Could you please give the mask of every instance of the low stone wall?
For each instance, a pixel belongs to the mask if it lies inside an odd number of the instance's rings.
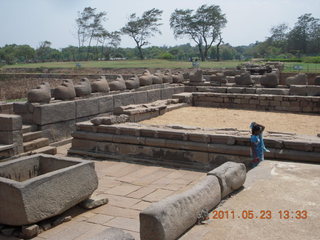
[[[134,161],[147,162],[178,167],[185,167],[194,169],[209,170],[227,161],[240,162],[247,164],[250,162],[250,135],[249,131],[243,131],[219,129],[211,129],[190,128],[179,126],[166,127],[160,126],[149,126],[133,123],[95,126],[89,122],[77,124],[77,131],[73,133],[72,147],[68,152],[72,154],[87,155],[96,157],[125,159]],[[265,137],[266,146],[270,149],[270,153],[266,153],[266,158],[299,161],[307,161],[320,162],[320,138],[308,139],[294,134],[268,133]]]
[[[140,104],[153,102],[162,99],[167,99],[171,98],[173,94],[184,92],[184,85],[172,84],[159,84],[140,88],[136,91],[112,92],[110,94],[102,95],[101,93],[97,94],[92,94],[91,97],[85,98],[80,98],[70,101],[54,101],[48,104],[18,103],[13,103],[14,112],[22,116],[23,122],[25,124],[35,125],[36,129],[44,131],[45,135],[49,138],[51,142],[57,141],[66,138],[70,137],[71,133],[75,130],[75,123],[88,120],[100,114],[112,112],[116,108],[122,106],[133,104]]]
[[[193,95],[193,106],[210,107],[235,108],[244,109],[248,109],[270,111],[300,112],[307,113],[320,113],[320,97],[300,96],[284,96],[249,94],[242,94],[220,93],[208,93],[195,92]]]
[[[0,114],[13,114],[13,103],[0,103]]]

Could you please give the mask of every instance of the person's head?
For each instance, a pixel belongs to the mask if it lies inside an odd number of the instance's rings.
[[[261,131],[260,127],[256,125],[255,124],[252,128],[252,135],[259,135]]]

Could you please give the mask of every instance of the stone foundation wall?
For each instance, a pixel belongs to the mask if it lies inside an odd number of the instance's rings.
[[[229,132],[225,130],[213,130],[211,131],[187,128],[174,129],[169,127],[152,127],[139,124],[128,123],[124,124],[94,126],[90,122],[77,124],[77,131],[73,133],[72,146],[68,153],[74,154],[85,155],[104,158],[108,157],[143,162],[149,162],[177,167],[185,167],[195,169],[207,170],[219,165],[227,161],[240,162],[247,164],[250,162],[250,147],[249,132],[245,133],[233,131]],[[270,149],[270,153],[266,153],[266,157],[272,159],[278,159],[298,161],[307,161],[320,162],[320,140],[308,140],[292,135],[271,134],[265,138],[266,145]]]
[[[307,113],[320,113],[320,97],[302,96],[265,95],[251,94],[242,94],[220,93],[205,93],[197,92],[193,94],[193,106],[210,107],[235,108],[244,109],[248,109],[270,111],[300,112]]]
[[[13,114],[13,103],[0,103],[0,114]]]
[[[28,124],[35,125],[37,129],[44,130],[45,135],[49,138],[51,142],[57,141],[69,137],[71,133],[75,130],[75,123],[88,120],[100,114],[113,112],[116,107],[134,104],[150,103],[158,100],[171,98],[173,94],[184,92],[184,86],[176,84],[159,84],[140,88],[136,91],[112,92],[108,95],[94,94],[87,98],[80,98],[70,101],[54,101],[48,104],[14,103],[13,106],[15,114],[21,115],[24,124]]]

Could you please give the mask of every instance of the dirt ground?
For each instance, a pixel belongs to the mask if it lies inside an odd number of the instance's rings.
[[[141,122],[142,124],[151,125],[169,125],[176,124],[190,126],[195,126],[205,128],[236,128],[240,130],[244,130],[249,129],[250,123],[254,121],[258,123],[262,124],[266,127],[266,131],[271,131],[293,133],[308,135],[312,135],[314,136],[320,133],[320,115],[312,114],[304,114],[284,113],[276,112],[254,111],[233,109],[215,108],[191,107],[185,107],[167,113],[161,116]]]

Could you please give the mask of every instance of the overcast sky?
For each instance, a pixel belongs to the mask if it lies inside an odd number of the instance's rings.
[[[134,12],[140,15],[145,11],[153,8],[157,8],[163,10],[161,30],[163,34],[150,39],[151,45],[161,46],[165,45],[170,46],[192,42],[188,38],[175,40],[173,33],[169,26],[169,19],[172,12],[177,8],[184,9],[188,8],[192,9],[196,9],[203,4],[212,4],[219,5],[226,16],[228,22],[223,32],[223,38],[225,43],[229,43],[234,46],[245,45],[258,41],[262,41],[269,35],[271,27],[282,23],[286,23],[292,27],[299,16],[305,13],[311,13],[315,17],[320,18],[320,0],[218,0],[214,1],[202,0],[115,0],[111,1],[107,0],[0,0],[0,48],[6,44],[28,44],[34,47],[38,47],[40,42],[46,40],[52,42],[52,46],[56,48],[62,48],[71,45],[77,45],[77,41],[75,36],[76,28],[75,20],[78,12],[89,6],[95,8],[99,11],[107,11],[107,20],[104,24],[107,30],[112,31],[118,30],[125,25],[129,15]],[[135,47],[134,42],[126,36],[122,37],[121,47]]]

